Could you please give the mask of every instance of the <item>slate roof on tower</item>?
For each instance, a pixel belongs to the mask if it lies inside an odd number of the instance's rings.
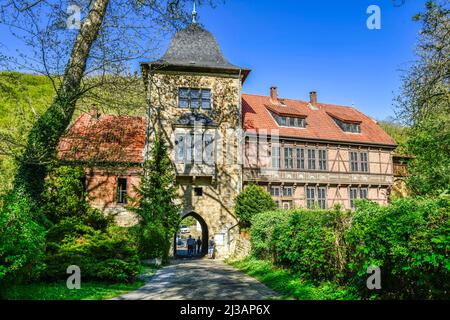
[[[244,82],[251,70],[243,68],[230,63],[224,56],[218,42],[212,34],[197,23],[192,23],[191,25],[176,32],[170,42],[167,50],[161,59],[149,63],[145,62],[141,64],[156,69],[173,69],[177,70],[186,69],[223,73],[242,74]]]
[[[240,69],[240,68],[228,62],[224,56],[214,36],[198,24],[192,24],[188,27],[180,30],[175,34],[171,40],[167,50],[160,62],[172,65],[193,65],[212,68],[235,69]]]

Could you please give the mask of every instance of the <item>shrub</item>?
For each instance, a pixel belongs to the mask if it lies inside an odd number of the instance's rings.
[[[252,217],[261,212],[275,210],[277,206],[268,192],[262,187],[253,184],[249,184],[251,185],[246,186],[242,192],[236,197],[235,204],[235,212],[240,221],[240,225],[242,228],[246,228],[250,227]]]
[[[365,282],[367,266],[374,265],[380,267],[382,279],[382,290],[381,295],[389,297],[410,298],[436,298],[450,296],[450,257],[450,201],[442,199],[406,199],[395,200],[390,206],[383,207],[373,203],[365,202],[360,203],[353,219],[352,225],[345,236],[349,249],[349,263],[348,267],[351,274],[351,283],[360,289],[361,294],[368,295]]]
[[[278,211],[267,211],[256,214],[251,220],[250,238],[252,251],[252,255],[260,259],[274,258],[273,254],[275,251],[273,237],[274,229],[288,220],[291,211],[276,210]]]
[[[53,227],[49,232],[49,239],[53,240],[48,245],[49,249],[46,258],[46,262],[48,266],[46,272],[46,277],[50,279],[63,279],[67,277],[66,270],[68,266],[73,265],[80,266],[82,279],[119,282],[120,281],[131,281],[137,276],[140,270],[140,260],[136,249],[126,229],[117,227],[109,228],[106,232],[98,230],[86,225],[79,218],[69,217]]]
[[[306,278],[317,280],[334,280],[342,277],[343,268],[345,264],[340,235],[343,233],[337,228],[342,228],[341,222],[344,220],[339,216],[345,214],[338,210],[293,210],[284,224],[278,224],[273,233],[273,237],[275,252],[275,262],[280,265],[285,266],[290,266],[293,271],[301,274]]]
[[[34,220],[34,211],[32,201],[19,192],[9,194],[5,199],[3,208],[0,209],[0,282],[4,284],[30,279],[34,279],[38,276],[45,266],[42,262],[45,248],[45,229]]]
[[[134,239],[137,244],[138,251],[141,259],[161,258],[165,256],[168,251],[169,253],[171,242],[167,241],[167,237],[166,233],[163,228],[154,223],[147,224],[140,224],[134,227],[133,228]]]
[[[86,200],[87,196],[83,186],[82,180],[84,176],[84,172],[82,168],[69,166],[61,166],[54,169],[49,175],[45,182],[44,190],[41,196],[41,201],[40,210],[44,216],[54,223],[58,223],[62,219],[68,217],[83,216],[90,209]]]
[[[83,170],[79,168],[62,166],[55,169],[47,179],[42,197],[43,201],[40,211],[49,218],[51,222],[46,236],[47,246],[45,261],[48,265],[45,275],[48,279],[62,279],[67,278],[66,270],[69,265],[79,265],[83,279],[119,282],[132,280],[137,274],[140,268],[139,256],[132,238],[125,228],[113,227],[113,217],[107,217],[100,211],[89,207],[86,200],[87,196],[82,184]]]

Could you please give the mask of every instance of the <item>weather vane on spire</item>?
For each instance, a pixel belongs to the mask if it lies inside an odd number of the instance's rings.
[[[193,6],[192,17],[192,23],[195,24],[197,23],[196,18],[197,18],[196,5],[196,1],[194,0]]]

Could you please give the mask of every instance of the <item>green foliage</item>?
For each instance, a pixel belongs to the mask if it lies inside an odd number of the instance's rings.
[[[276,204],[273,200],[269,193],[263,188],[253,184],[249,184],[251,185],[246,186],[242,192],[236,197],[235,204],[235,212],[240,222],[241,228],[246,228],[250,227],[251,223],[251,219],[257,214],[261,212],[268,211],[276,209]]]
[[[416,157],[410,162],[408,167],[410,175],[407,180],[407,185],[411,191],[418,195],[438,195],[444,192],[450,192],[450,113],[436,116],[432,119],[422,121],[420,125],[415,126],[414,130],[411,135],[408,141],[408,148]]]
[[[351,274],[351,281],[360,291],[364,295],[370,295],[366,288],[365,280],[367,267],[371,265],[375,265],[381,268],[382,282],[382,290],[381,295],[399,298],[437,298],[450,297],[450,286],[447,280],[450,276],[450,201],[442,199],[433,200],[427,199],[399,199],[386,208],[370,202],[361,202],[354,216],[352,224],[346,235],[349,253],[349,270]]]
[[[114,228],[110,228],[105,232],[93,228],[84,224],[77,218],[67,218],[67,220],[63,220],[57,225],[49,231],[49,240],[59,240],[58,237],[63,236],[61,241],[48,242],[48,249],[46,259],[47,267],[45,275],[46,279],[62,279],[67,277],[66,270],[68,266],[73,265],[80,266],[82,278],[88,280],[110,281],[115,282],[126,282],[133,281],[140,271],[140,261],[135,247],[131,241],[127,231]],[[58,231],[65,230],[71,225],[74,230],[62,235]]]
[[[49,79],[43,76],[11,72],[0,72],[0,151],[0,171],[0,193],[11,189],[13,179],[16,169],[15,158],[22,152],[26,138],[33,124],[39,115],[44,112],[54,96],[55,92]]]
[[[273,258],[272,255],[275,251],[274,247],[275,243],[272,241],[273,237],[273,233],[276,226],[285,224],[290,216],[291,211],[276,210],[278,211],[267,211],[257,214],[252,218],[251,223],[252,226],[250,230],[250,240],[252,244],[252,253],[256,258],[264,259]]]
[[[62,281],[47,283],[42,282],[19,285],[17,285],[10,287],[6,290],[0,290],[0,295],[3,299],[12,300],[95,300],[110,299],[139,288],[144,285],[144,281],[139,280],[131,283],[116,283],[90,282],[82,281],[80,290],[69,290],[66,285],[66,280]]]
[[[168,156],[166,146],[161,132],[156,131],[150,155],[150,159],[144,163],[144,172],[140,186],[137,190],[139,198],[134,200],[139,204],[134,210],[141,219],[139,228],[137,227],[140,253],[143,258],[160,258],[164,261],[168,261],[171,240],[176,231],[180,218],[179,213],[181,208],[177,203],[178,195],[175,183],[175,174],[172,162]]]
[[[407,145],[409,134],[409,128],[390,120],[386,120],[382,121],[378,121],[378,125],[388,134],[394,139],[397,144],[396,153],[403,154],[409,154],[410,152]]]
[[[34,221],[35,215],[32,201],[23,194],[16,193],[8,195],[5,199],[5,205],[0,210],[0,284],[5,284],[27,280],[31,280],[37,278],[45,266],[43,263],[43,258],[45,246],[45,229]]]
[[[450,279],[450,200],[442,198],[434,199],[407,198],[397,200],[387,207],[366,201],[359,201],[356,212],[342,211],[338,208],[334,210],[304,210],[278,211],[261,213],[255,216],[250,230],[253,256],[265,259],[271,258],[276,266],[287,268],[301,278],[315,282],[330,281],[353,288],[363,297],[368,298],[375,293],[366,289],[367,267],[374,265],[381,268],[382,282],[382,290],[374,295],[383,298],[450,298],[450,286],[446,279]]]
[[[112,227],[112,218],[105,217],[100,211],[90,208],[86,200],[86,196],[81,179],[84,174],[81,168],[61,166],[52,171],[46,181],[41,199],[42,203],[40,210],[50,220],[51,224],[46,236],[47,248],[45,261],[47,265],[45,274],[48,280],[59,279],[67,277],[66,272],[67,267],[71,265],[78,265],[81,269],[82,277],[89,280],[114,281],[131,281],[138,274],[140,266],[138,254],[131,235],[125,229]]]
[[[409,163],[409,170],[411,174],[407,182],[408,187],[417,195],[430,195],[435,196],[443,192],[450,192],[450,102],[449,78],[450,62],[450,34],[447,29],[450,22],[450,11],[443,1],[427,1],[425,11],[414,18],[422,24],[416,50],[417,60],[403,77],[402,93],[397,99],[397,113],[400,119],[410,127],[407,149],[417,157]]]
[[[66,217],[81,216],[85,214],[89,207],[85,199],[87,195],[83,189],[82,180],[84,176],[83,169],[79,167],[61,166],[54,169],[49,175],[45,183],[44,191],[41,196],[41,203],[40,207],[42,211],[48,219],[55,223]]]
[[[316,300],[343,300],[358,299],[358,296],[351,289],[338,285],[334,282],[324,281],[320,283],[315,283],[304,279],[287,269],[274,266],[271,262],[264,260],[259,260],[251,257],[241,261],[235,261],[230,264],[257,279],[280,294],[283,299]]]

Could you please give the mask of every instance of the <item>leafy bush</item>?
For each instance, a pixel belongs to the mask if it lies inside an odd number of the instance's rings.
[[[367,266],[374,265],[380,267],[382,279],[382,290],[381,294],[390,297],[413,298],[429,298],[450,297],[450,248],[450,201],[442,199],[433,200],[429,199],[400,199],[393,202],[390,206],[384,207],[368,202],[361,202],[353,218],[352,226],[346,234],[349,252],[349,270],[351,274],[351,281],[360,291],[364,295],[368,295],[365,282]]]
[[[275,251],[273,237],[274,229],[287,221],[290,215],[290,211],[276,210],[278,211],[268,211],[257,214],[251,219],[250,239],[252,246],[252,254],[259,259],[266,259],[270,258],[274,259],[273,255]]]
[[[138,251],[141,259],[161,258],[165,256],[168,251],[169,253],[171,242],[167,241],[167,237],[166,233],[162,227],[154,223],[152,224],[140,224],[132,228],[132,232],[134,236],[135,241],[137,244]]]
[[[406,198],[397,200],[387,207],[366,201],[358,201],[356,212],[342,211],[338,208],[331,210],[303,210],[279,211],[260,213],[253,218],[251,230],[252,254],[259,258],[272,258],[275,264],[316,282],[327,281],[336,281],[358,291],[362,297],[376,296],[384,298],[450,298],[450,221],[450,201],[446,199],[428,199]],[[372,265],[380,267],[382,290],[376,292],[367,290],[366,283],[368,277],[367,268]]]
[[[340,235],[342,232],[338,231],[341,212],[338,210],[294,210],[290,215],[288,220],[276,228],[273,234],[273,240],[275,244],[275,260],[277,264],[291,266],[294,272],[298,272],[306,278],[321,280],[332,280],[341,276],[345,263],[340,245],[341,243]]]
[[[54,223],[58,223],[62,219],[68,217],[83,216],[90,208],[86,200],[87,194],[83,186],[82,180],[84,176],[84,172],[82,168],[69,166],[61,166],[54,169],[49,175],[45,182],[44,191],[41,196],[41,201],[40,210],[48,219]]]
[[[268,192],[263,188],[254,184],[250,184],[244,188],[244,189],[236,198],[235,208],[235,212],[240,221],[241,228],[246,228],[250,227],[251,223],[251,219],[257,214],[261,212],[275,210],[277,206]]]
[[[77,218],[70,217],[63,220],[58,224],[49,230],[48,237],[49,241],[46,259],[47,266],[46,277],[50,279],[62,279],[67,277],[66,270],[69,265],[76,265],[80,267],[82,279],[91,280],[111,281],[116,282],[133,280],[138,274],[140,270],[140,261],[137,251],[126,230],[118,227],[110,228],[106,231],[96,230],[90,226],[85,225],[81,220]]]
[[[76,265],[80,267],[82,278],[86,280],[96,280],[117,282],[122,281],[130,281],[138,274],[140,267],[140,261],[133,238],[126,229],[113,226],[113,217],[107,217],[100,211],[90,207],[86,200],[87,196],[82,184],[83,170],[79,168],[62,166],[54,170],[47,179],[42,197],[44,203],[40,211],[50,219],[51,223],[46,236],[47,246],[45,261],[47,265],[46,275],[47,279],[62,279],[67,278],[66,270],[69,265]]]
[[[33,279],[37,277],[45,266],[42,262],[45,248],[45,229],[34,220],[34,212],[32,202],[19,192],[10,194],[5,198],[4,205],[0,210],[0,283],[9,283],[29,279]]]

